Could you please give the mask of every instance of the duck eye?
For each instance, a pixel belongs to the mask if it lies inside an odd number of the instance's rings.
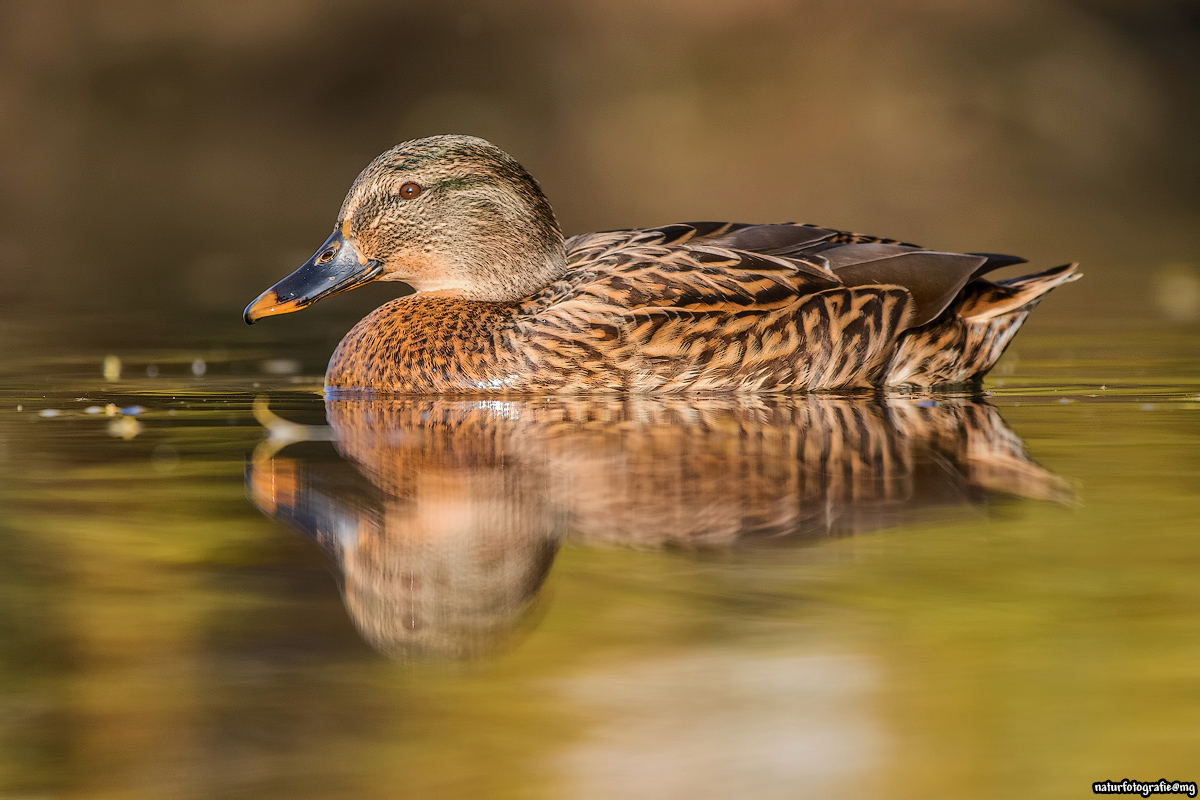
[[[399,195],[405,199],[412,199],[418,196],[422,190],[418,184],[411,182],[405,182],[400,188]]]

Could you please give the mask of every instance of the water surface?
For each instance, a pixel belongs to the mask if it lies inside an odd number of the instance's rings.
[[[4,328],[0,389],[0,788],[8,797],[635,797],[956,796],[1078,796],[1101,778],[1193,779],[1200,740],[1199,534],[1200,506],[1200,341],[1193,330],[1133,325],[1024,332],[978,396],[899,394],[740,399],[403,398],[365,402],[326,400],[319,393],[322,343],[294,342],[251,350],[218,333],[152,350],[146,328],[107,330],[68,344],[26,322]]]

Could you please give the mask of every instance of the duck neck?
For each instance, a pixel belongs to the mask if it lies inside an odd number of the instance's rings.
[[[444,247],[439,249],[452,261],[451,272],[456,275],[463,298],[492,302],[515,302],[531,295],[558,279],[566,270],[566,256],[563,236],[553,210],[536,184],[529,178],[527,184],[518,186],[479,185],[463,191],[456,199],[456,213],[442,229]]]
[[[560,235],[556,247],[537,246],[541,243],[519,241],[515,238],[507,240],[489,240],[474,248],[460,250],[456,272],[467,276],[458,295],[468,300],[509,303],[520,301],[559,279],[566,270],[565,250]]]

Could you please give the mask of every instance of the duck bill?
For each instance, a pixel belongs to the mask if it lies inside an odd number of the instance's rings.
[[[343,235],[340,230],[336,230],[306,263],[256,298],[244,311],[244,322],[251,324],[265,317],[294,312],[304,308],[323,298],[356,288],[377,278],[383,269],[381,263],[364,258]]]

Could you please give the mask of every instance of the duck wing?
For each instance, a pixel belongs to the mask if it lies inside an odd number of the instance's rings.
[[[896,240],[807,225],[753,225],[741,227],[713,236],[713,243],[728,248],[804,260],[826,266],[847,287],[888,285],[904,287],[913,296],[914,308],[909,325],[916,328],[938,317],[970,281],[991,270],[1026,261],[1018,257],[996,254],[963,254],[931,250]]]
[[[907,326],[916,328],[938,317],[971,280],[997,268],[1025,262],[1020,257],[982,253],[964,254],[930,250],[897,240],[804,224],[754,224],[719,222],[691,222],[633,231],[618,231],[578,236],[568,241],[568,261],[575,268],[601,263],[624,250],[626,257],[620,269],[628,273],[658,270],[661,279],[645,282],[644,291],[623,293],[632,308],[653,305],[680,308],[680,300],[697,294],[707,298],[710,306],[724,287],[729,295],[710,310],[735,310],[728,306],[764,301],[763,309],[774,307],[792,287],[791,296],[835,287],[900,286],[912,296],[913,311]],[[660,288],[664,290],[657,304],[649,294]],[[618,279],[618,284],[630,284],[629,279]]]
[[[604,308],[614,313],[735,313],[776,309],[795,301],[798,297],[844,285],[821,258],[809,259],[797,251],[786,256],[729,247],[713,230],[717,223],[691,223],[652,229],[605,232],[574,237],[568,241],[567,270],[563,278],[522,303],[522,314],[535,314],[569,302],[573,307]],[[826,232],[814,235],[805,230],[802,234],[810,241],[824,240]],[[739,226],[743,228],[774,226]]]

